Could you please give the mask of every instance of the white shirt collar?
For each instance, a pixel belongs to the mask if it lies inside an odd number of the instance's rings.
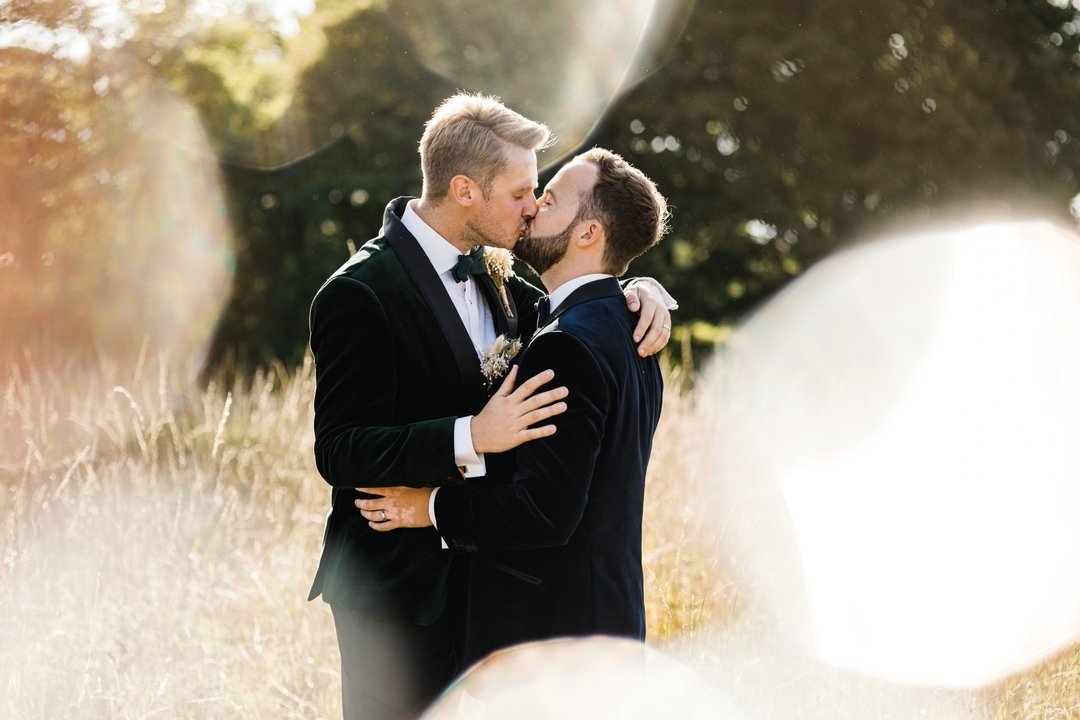
[[[567,298],[573,291],[586,284],[601,279],[614,277],[612,275],[601,273],[594,273],[580,276],[567,281],[549,293],[549,299],[551,312],[554,312]]]
[[[404,226],[415,238],[427,256],[436,272],[440,274],[450,272],[456,264],[461,253],[457,248],[427,224],[412,208],[413,200],[407,203],[401,219]]]

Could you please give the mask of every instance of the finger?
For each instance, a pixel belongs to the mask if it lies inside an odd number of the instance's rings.
[[[657,353],[665,347],[670,337],[670,329],[666,326],[659,326],[649,330],[638,346],[638,352],[641,357],[648,357]]]
[[[368,519],[385,519],[389,514],[387,510],[383,507],[376,507],[369,504],[361,504],[366,501],[357,501],[353,504],[360,509],[361,515]]]
[[[506,396],[513,393],[518,370],[518,365],[512,365],[495,394],[497,396]]]
[[[568,390],[564,385],[551,390],[545,391],[532,396],[522,402],[520,410],[522,414],[526,414],[545,406],[551,405],[568,396]]]
[[[537,423],[565,412],[567,408],[567,403],[559,402],[539,408],[523,415],[521,419],[525,423],[526,427],[534,425]]]
[[[376,498],[374,499],[358,499],[353,502],[355,506],[363,511],[376,511],[381,508],[382,498]],[[379,506],[375,504],[380,503]]]
[[[518,432],[518,445],[534,440],[549,437],[555,434],[557,430],[556,425],[546,425],[538,427],[526,429]]]
[[[637,312],[640,308],[641,304],[637,289],[632,288],[625,291],[624,296],[625,294],[628,309],[632,312]]]
[[[402,527],[396,523],[396,521],[377,522],[369,522],[369,527],[378,532],[385,532]]]
[[[381,497],[386,493],[386,488],[355,488],[360,492]]]
[[[546,425],[541,427],[523,429],[513,434],[506,446],[507,449],[512,449],[530,441],[550,436],[556,433],[556,425]]]
[[[519,403],[531,395],[542,386],[553,380],[555,375],[553,370],[549,369],[539,373],[525,382],[518,388],[514,392],[514,399]]]
[[[657,319],[657,305],[650,305],[641,309],[639,320],[634,331],[634,339],[636,343],[641,340]]]

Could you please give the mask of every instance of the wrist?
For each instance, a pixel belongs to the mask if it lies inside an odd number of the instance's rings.
[[[488,452],[483,433],[483,424],[479,415],[471,418],[469,425],[469,436],[474,453],[479,457]]]

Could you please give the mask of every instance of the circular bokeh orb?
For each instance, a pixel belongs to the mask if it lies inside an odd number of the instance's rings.
[[[9,312],[9,321],[0,325],[0,360],[18,360],[98,363],[103,358],[120,363],[142,357],[153,364],[159,357],[176,370],[195,375],[229,291],[234,265],[231,234],[219,170],[196,111],[187,101],[150,79],[114,93],[104,80],[82,95],[73,93],[65,110],[75,128],[85,114],[85,127],[49,147],[54,156],[42,162],[43,148],[28,142],[18,146],[28,155],[18,161],[23,182],[53,188],[25,203],[5,204],[0,218],[11,231],[0,238],[0,300]],[[27,98],[27,108],[37,108],[40,98]],[[130,69],[125,65],[109,69],[119,74]],[[47,95],[51,88],[43,83],[40,93]],[[70,72],[79,78],[77,65]]]
[[[714,511],[724,524],[724,546],[751,599],[787,643],[837,667],[897,682],[975,688],[1031,666],[1080,639],[1080,381],[1080,238],[1047,222],[1029,221],[919,234],[861,244],[825,259],[768,303],[739,328],[707,373],[703,403],[714,442],[706,451],[716,474]]]
[[[521,645],[495,653],[471,668],[422,716],[427,720],[479,720],[483,718],[558,719],[573,717],[654,718],[661,717],[711,717],[723,720],[745,718],[726,697],[691,669],[655,649],[631,640],[603,637],[558,639]]]
[[[540,8],[521,8],[510,13],[505,6],[485,0],[462,0],[451,4],[435,0],[391,0],[388,4],[388,18],[411,43],[412,52],[426,68],[461,89],[498,95],[512,108],[551,127],[559,141],[545,156],[544,161],[551,164],[583,142],[614,100],[662,62],[664,54],[678,35],[692,2],[648,0],[555,0]]]

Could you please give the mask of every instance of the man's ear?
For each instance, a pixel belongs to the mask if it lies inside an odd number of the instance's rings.
[[[574,236],[574,241],[577,247],[581,249],[589,248],[605,239],[605,231],[603,226],[598,220],[587,220],[582,223],[584,227],[578,230]]]
[[[448,193],[452,200],[463,206],[470,206],[477,200],[479,193],[479,188],[468,176],[462,175],[456,175],[451,179]]]

